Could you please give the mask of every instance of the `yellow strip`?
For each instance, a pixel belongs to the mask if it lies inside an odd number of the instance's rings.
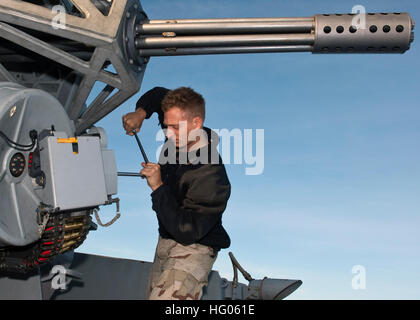
[[[78,139],[74,137],[70,137],[72,138],[57,138],[57,143],[78,143]]]

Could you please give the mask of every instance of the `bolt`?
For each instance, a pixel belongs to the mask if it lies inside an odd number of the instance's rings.
[[[38,185],[44,187],[45,185],[45,177],[42,175],[38,176],[37,176],[35,180]]]
[[[15,113],[17,108],[16,105],[14,106],[10,109],[10,114],[9,112],[10,117],[14,117],[13,116]]]

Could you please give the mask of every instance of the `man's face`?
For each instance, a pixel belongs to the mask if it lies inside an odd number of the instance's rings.
[[[167,128],[166,134],[167,138],[171,140],[175,144],[177,148],[181,148],[185,147],[194,143],[196,141],[188,141],[188,137],[191,131],[201,128],[202,122],[198,116],[194,118],[176,106],[164,112],[164,124]]]

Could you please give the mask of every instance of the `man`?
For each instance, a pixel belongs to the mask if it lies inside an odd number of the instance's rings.
[[[136,111],[123,116],[123,127],[129,135],[134,130],[139,131],[144,119],[149,119],[154,112],[158,113],[160,123],[166,130],[167,141],[162,150],[159,164],[151,163],[142,163],[143,168],[141,172],[146,178],[151,189],[152,207],[156,213],[159,225],[159,238],[152,268],[149,278],[147,295],[149,299],[163,299],[167,300],[190,299],[199,300],[202,295],[202,288],[207,285],[209,273],[216,259],[219,249],[230,247],[230,239],[222,224],[222,214],[226,207],[230,194],[230,184],[223,163],[215,148],[217,144],[214,132],[203,126],[205,115],[205,102],[202,96],[191,89],[183,87],[173,90],[157,87],[142,95],[137,103]],[[171,142],[175,148],[164,147]],[[174,150],[174,156],[171,162],[171,150]]]

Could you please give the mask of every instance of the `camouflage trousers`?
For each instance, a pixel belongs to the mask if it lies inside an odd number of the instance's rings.
[[[195,244],[184,246],[171,239],[165,239],[159,236],[159,240],[157,246],[153,264],[150,272],[147,289],[147,298],[151,300],[199,300],[202,295],[202,288],[208,284],[208,276],[217,257],[217,253],[210,247],[199,244]]]

